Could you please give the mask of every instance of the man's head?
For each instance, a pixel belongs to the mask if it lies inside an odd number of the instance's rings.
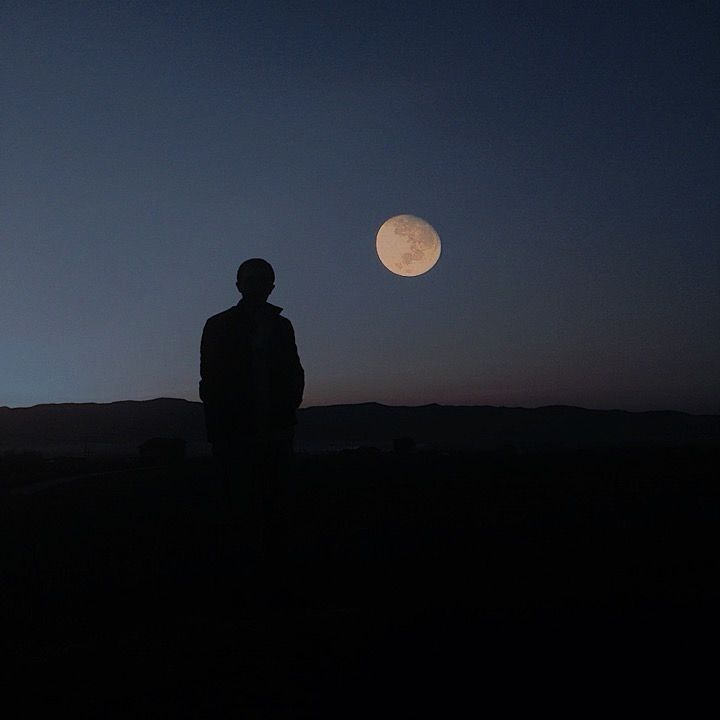
[[[244,300],[251,305],[263,305],[274,288],[274,281],[275,277],[273,268],[265,259],[253,258],[245,261],[238,267],[236,285]]]

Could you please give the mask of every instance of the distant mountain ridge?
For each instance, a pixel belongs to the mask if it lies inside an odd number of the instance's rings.
[[[645,412],[593,410],[569,406],[548,406],[537,408],[429,405],[413,407],[364,403],[360,404],[309,407],[300,410],[296,444],[299,450],[319,451],[371,445],[388,450],[394,438],[411,437],[419,444],[449,449],[475,450],[514,447],[520,449],[655,446],[720,445],[720,415],[691,415],[675,411]],[[194,453],[207,451],[202,404],[181,399],[159,398],[146,401],[121,401],[103,404],[51,404],[22,408],[0,407],[0,452],[32,450],[54,453],[72,452],[99,453],[134,453],[139,444],[152,437],[176,437],[185,439]]]

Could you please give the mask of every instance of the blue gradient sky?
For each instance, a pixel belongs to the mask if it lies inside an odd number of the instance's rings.
[[[720,412],[719,84],[719,11],[716,3],[641,2],[353,3],[93,2],[4,2],[0,10],[0,204],[0,405],[197,396],[199,338],[205,318],[235,303],[234,270],[246,257],[265,256],[276,268],[277,288],[271,298],[293,322],[307,376],[306,405],[353,402],[537,405],[560,403],[602,408]],[[443,240],[443,255],[433,271],[416,278],[396,277],[381,266],[374,251],[374,233],[387,217],[401,212],[419,215],[433,224]]]

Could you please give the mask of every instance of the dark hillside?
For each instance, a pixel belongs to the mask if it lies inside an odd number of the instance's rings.
[[[593,410],[562,406],[551,406],[533,409],[480,406],[444,406],[396,407],[368,403],[304,408],[298,412],[297,445],[299,449],[317,451],[367,446],[389,449],[396,437],[411,437],[419,444],[450,450],[478,450],[514,448],[518,450],[593,448],[710,446],[720,444],[720,416],[698,416],[675,412],[655,412],[639,413]],[[40,405],[29,408],[0,408],[0,451],[35,450],[62,454],[63,450],[90,454],[134,453],[139,444],[154,436],[184,438],[197,452],[206,451],[202,404],[178,399],[158,399],[143,402],[128,401],[105,404]]]

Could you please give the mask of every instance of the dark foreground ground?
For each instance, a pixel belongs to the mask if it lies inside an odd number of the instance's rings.
[[[83,708],[100,717],[415,717],[423,714],[512,716],[518,710],[584,717],[591,713],[640,714],[673,707],[685,715],[715,691],[718,650],[718,451],[675,450],[518,454],[512,452],[460,457],[360,453],[297,457],[291,518],[292,562],[281,591],[268,588],[252,603],[244,583],[243,562],[210,464],[201,460],[167,468],[105,467],[115,472],[57,484],[25,485],[17,466],[2,495],[2,589],[4,706],[20,702],[25,715],[38,704],[55,711]],[[28,482],[103,470],[102,464],[84,468],[81,460],[38,469],[37,460],[27,474]]]

